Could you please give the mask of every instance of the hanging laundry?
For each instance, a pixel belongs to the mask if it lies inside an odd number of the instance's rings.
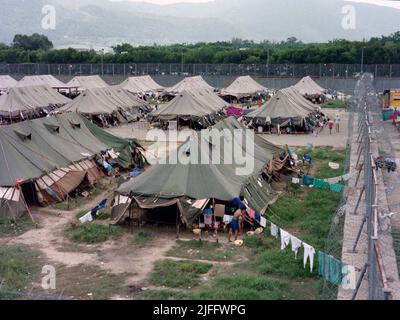
[[[350,180],[351,176],[350,174],[346,174],[342,176],[343,181],[347,182],[348,181]]]
[[[279,230],[279,229],[275,224],[271,223],[271,235],[276,238],[278,238]]]
[[[209,225],[208,226],[213,224],[213,215],[207,214],[208,215],[204,215],[204,221],[205,225]]]
[[[341,285],[343,280],[343,276],[344,276],[342,272],[344,264],[343,263],[332,256],[320,251],[319,251],[318,255],[319,263],[319,275],[331,283],[337,285]]]
[[[314,182],[314,188],[322,190],[327,190],[329,187],[328,183],[324,181],[319,179],[315,179]]]
[[[94,221],[93,220],[93,217],[91,212],[89,212],[83,216],[79,219],[80,223],[83,224],[90,222]]]
[[[233,218],[233,216],[228,215],[224,215],[223,219],[223,223],[227,225],[230,224]]]
[[[344,186],[340,184],[331,184],[330,186],[330,190],[333,192],[341,193],[344,189]]]
[[[297,238],[293,236],[291,236],[292,252],[294,252],[295,256],[296,261],[297,259],[298,253],[301,247],[303,242]]]
[[[248,214],[250,218],[251,218],[255,220],[256,218],[256,212],[252,209],[249,208],[247,211]]]
[[[264,228],[266,228],[267,224],[267,220],[263,217],[261,217],[260,221],[260,225]]]
[[[305,186],[309,186],[314,184],[314,179],[313,177],[305,176],[303,178],[303,183]]]
[[[300,184],[300,179],[298,178],[292,178],[292,183],[295,184]]]
[[[280,230],[281,238],[281,250],[285,250],[286,248],[290,243],[291,239],[291,235],[286,231],[282,229]]]
[[[304,267],[305,269],[308,261],[309,260],[310,262],[310,271],[313,272],[314,258],[315,253],[316,253],[315,249],[311,246],[305,243],[303,243],[304,251],[304,257],[303,261],[304,263]]]

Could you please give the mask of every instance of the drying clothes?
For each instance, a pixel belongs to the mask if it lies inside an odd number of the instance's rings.
[[[224,215],[223,219],[223,223],[227,225],[230,224],[233,218],[233,216],[228,215]]]
[[[264,228],[266,228],[267,224],[267,220],[263,217],[261,217],[260,221],[260,225]]]
[[[330,185],[326,182],[322,180],[316,179],[314,181],[314,188],[322,190],[327,190],[329,186]]]
[[[333,192],[341,193],[343,191],[344,187],[343,185],[339,184],[331,184],[330,186],[330,190]]]
[[[91,212],[88,212],[88,213],[81,217],[79,220],[81,224],[84,224],[88,222],[92,222],[93,221],[93,217]]]
[[[323,252],[320,251],[318,255],[319,257],[319,275],[325,279],[333,284],[340,286],[342,284],[343,280],[343,275],[342,271],[344,266],[343,263],[332,256],[328,255]]]
[[[304,263],[304,267],[305,269],[308,261],[309,260],[310,262],[310,271],[313,272],[314,258],[315,253],[316,253],[315,249],[311,246],[305,243],[303,243],[304,251],[304,257],[303,261]]]
[[[47,191],[45,192],[50,195],[53,199],[57,201],[58,200],[59,200],[58,196],[57,195],[51,188],[47,187],[43,190]]]
[[[342,181],[346,181],[345,182],[350,180],[351,176],[350,174],[346,174],[340,178],[342,178],[344,180]]]
[[[271,235],[276,238],[278,238],[279,230],[279,229],[275,224],[271,223]]]
[[[306,186],[310,186],[314,184],[314,179],[313,177],[305,176],[303,178],[303,184]]]
[[[243,204],[243,203],[239,198],[235,198],[232,202],[232,204],[236,207],[240,209],[245,208],[246,208],[245,204]]]
[[[213,209],[211,208],[207,208],[209,209],[204,209],[203,214],[203,215],[207,216],[205,215],[213,215]]]
[[[252,209],[248,209],[248,211],[247,211],[250,218],[254,220],[256,219],[256,212]]]
[[[293,236],[291,236],[292,252],[294,252],[295,256],[296,261],[297,259],[298,253],[302,245],[302,241],[297,238]]]
[[[285,250],[286,248],[290,243],[291,239],[291,235],[286,231],[282,229],[280,230],[281,238],[281,250]]]
[[[204,215],[204,221],[205,225],[209,225],[208,226],[213,224],[213,215]]]
[[[295,184],[300,184],[300,179],[298,178],[292,178],[292,183]]]

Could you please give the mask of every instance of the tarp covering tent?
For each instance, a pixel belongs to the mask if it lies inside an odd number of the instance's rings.
[[[108,86],[108,85],[100,76],[97,75],[93,76],[77,76],[75,77],[67,83],[67,85],[73,87],[77,87],[79,91],[83,91],[88,89],[109,87]]]
[[[174,94],[180,93],[184,91],[193,91],[193,90],[197,91],[200,89],[205,89],[209,91],[215,91],[215,88],[214,88],[205,81],[202,76],[195,76],[193,77],[187,77],[173,87],[167,89],[168,92]]]
[[[220,114],[222,106],[217,104],[211,99],[207,99],[207,96],[201,96],[188,91],[184,91],[180,93],[172,100],[168,103],[159,107],[159,109],[154,111],[150,114],[150,118],[154,121],[159,121],[157,120],[165,121],[179,119],[185,121],[195,121],[200,123],[203,127],[207,127],[220,120],[222,114]]]
[[[53,76],[51,75],[36,75],[34,76],[26,76],[21,79],[16,85],[16,87],[38,86],[40,85],[47,86],[48,86],[54,89],[62,89],[73,88],[75,87],[70,85],[62,82]]]
[[[117,196],[127,196],[134,199],[141,209],[170,206],[178,204],[183,222],[191,224],[196,217],[192,212],[182,212],[182,208],[193,200],[197,200],[213,198],[223,201],[230,201],[242,194],[251,195],[252,190],[256,190],[271,202],[276,195],[272,189],[257,181],[263,171],[267,166],[269,162],[274,160],[283,150],[276,146],[265,141],[260,138],[255,138],[253,151],[240,141],[243,137],[234,133],[236,129],[241,129],[244,136],[246,131],[237,120],[231,117],[219,123],[213,128],[221,133],[220,139],[221,143],[219,148],[215,140],[208,140],[203,135],[193,134],[191,138],[169,157],[165,163],[153,166],[142,175],[121,185],[116,192]],[[230,150],[240,150],[254,165],[250,171],[240,176],[237,171],[242,166],[223,158],[225,153]],[[118,200],[113,213],[114,219],[121,219],[125,210],[130,206],[127,200],[122,203]],[[268,205],[268,200],[262,203],[258,200],[251,202],[260,206],[254,208],[261,211]],[[219,159],[213,158],[212,154],[217,148],[219,152]],[[181,161],[170,162],[177,158]],[[216,159],[218,164],[214,164]]]
[[[157,93],[161,93],[165,91],[165,88],[164,88],[153,80],[151,76],[147,75],[148,76],[130,77],[120,84],[119,87],[120,87],[132,93],[136,94]]]
[[[18,83],[15,79],[8,75],[0,75],[0,94],[5,91],[12,87],[13,87]]]
[[[237,78],[231,85],[226,88],[221,90],[221,96],[231,96],[240,99],[245,97],[249,97],[255,95],[259,93],[267,92],[268,89],[257,82],[249,76],[243,76]]]
[[[86,178],[92,183],[98,180],[102,175],[94,162],[94,157],[103,151],[112,149],[121,154],[114,163],[128,169],[132,163],[131,151],[138,146],[136,143],[115,137],[94,126],[86,119],[75,113],[69,113],[62,115],[38,119],[0,127],[0,187],[5,188],[13,188],[17,185],[16,181],[20,181],[22,188],[27,185],[41,204],[65,199],[66,195],[73,190]]]
[[[56,108],[64,105],[71,101],[70,99],[60,94],[51,88],[52,87],[41,85],[43,86],[38,86],[16,87],[10,88],[7,92],[0,96],[0,115],[4,117],[20,117],[21,115],[26,116],[30,116],[38,113],[39,111],[44,110],[50,111]]]
[[[306,120],[311,117],[315,110],[311,109],[306,100],[302,97],[303,103],[299,103],[294,97],[294,91],[291,89],[282,89],[277,93],[266,103],[261,107],[245,116],[246,119],[250,121],[255,126],[263,126],[269,123],[273,126],[277,126],[278,124],[282,127],[290,126],[301,127],[306,127]]]
[[[75,112],[87,115],[116,115],[121,113],[126,117],[125,121],[133,120],[132,116],[139,114],[140,110],[145,111],[149,111],[149,105],[143,100],[139,99],[127,91],[119,88],[111,87],[105,88],[96,88],[88,89],[82,93],[82,94],[60,109],[60,112]]]
[[[307,76],[299,81],[294,87],[304,96],[311,98],[325,97],[325,95],[327,92],[327,90],[323,88],[314,81],[311,77]]]

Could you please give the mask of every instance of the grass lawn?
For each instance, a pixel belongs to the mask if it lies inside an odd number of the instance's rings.
[[[184,261],[179,261],[165,260],[156,262],[154,269],[150,277],[150,282],[154,285],[159,286],[163,286],[171,288],[181,288],[190,289],[200,284],[200,276],[208,273],[212,267],[212,264]]]
[[[347,103],[348,102],[339,100],[335,100],[333,101],[329,101],[321,105],[322,108],[335,109],[343,109],[347,108]]]
[[[90,244],[95,244],[105,242],[112,238],[117,238],[123,234],[119,228],[120,227],[112,227],[110,230],[108,226],[93,223],[86,224],[80,225],[74,227],[70,227],[66,230],[66,234],[69,239],[74,242]]]
[[[201,243],[197,241],[183,242],[178,242],[168,255],[187,259],[208,260],[214,265],[207,275],[207,281],[199,282],[198,274],[192,278],[191,272],[187,280],[192,280],[195,284],[187,282],[181,272],[176,272],[177,267],[176,262],[163,261],[158,263],[150,281],[160,286],[166,286],[164,290],[151,290],[141,294],[140,299],[183,300],[187,299],[238,300],[256,299],[265,300],[287,300],[296,299],[315,300],[322,299],[323,280],[318,276],[318,265],[316,256],[314,260],[314,273],[303,267],[303,251],[300,250],[297,261],[289,248],[284,251],[280,251],[280,240],[271,237],[267,229],[264,234],[245,238],[245,245],[241,248],[234,248],[228,245],[219,246],[215,243]],[[291,186],[288,190],[272,207],[267,213],[267,217],[281,227],[307,243],[315,247],[316,251],[324,249],[333,216],[341,200],[341,194],[332,192]],[[342,175],[344,171],[345,151],[331,148],[316,148],[311,153],[314,160],[314,165],[309,174],[319,178],[328,178]],[[231,253],[226,260],[231,264],[223,265],[215,263],[221,261],[219,251]],[[328,162],[338,162],[342,167],[338,170],[333,170],[328,167]],[[306,153],[307,149],[299,149],[299,155]],[[247,259],[236,259],[243,256]],[[186,289],[191,286],[191,290]]]
[[[132,244],[136,245],[140,247],[144,247],[152,242],[153,239],[154,241],[155,235],[153,233],[141,230],[136,234],[134,236],[132,240]]]
[[[23,246],[2,246],[0,249],[0,282],[3,281],[3,290],[15,292],[24,291],[28,291],[31,289],[27,287],[30,282],[34,281],[37,274],[40,272],[41,268],[39,253]],[[19,296],[0,291],[0,300],[17,298]]]

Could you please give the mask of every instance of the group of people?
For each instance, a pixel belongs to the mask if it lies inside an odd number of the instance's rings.
[[[330,133],[331,136],[332,134],[333,129],[335,129],[336,133],[340,133],[340,127],[341,119],[339,115],[340,114],[337,114],[334,119],[335,120],[329,119],[328,120],[328,126]]]

